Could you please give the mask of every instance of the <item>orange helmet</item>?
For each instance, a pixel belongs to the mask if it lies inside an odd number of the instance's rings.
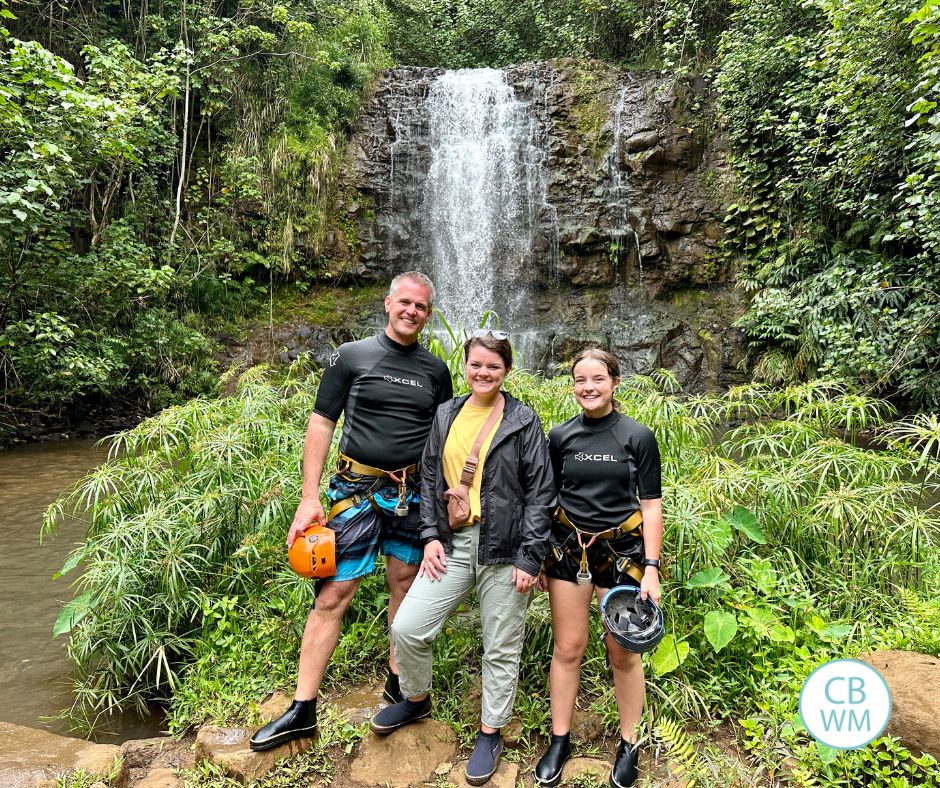
[[[289,549],[289,561],[292,569],[299,575],[306,578],[325,578],[332,577],[336,573],[335,550],[335,532],[331,529],[317,525],[312,525],[304,532],[303,536],[296,539]]]

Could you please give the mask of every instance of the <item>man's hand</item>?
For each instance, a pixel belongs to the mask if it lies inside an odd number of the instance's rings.
[[[323,527],[326,523],[326,517],[322,506],[318,498],[309,498],[303,497],[300,502],[295,513],[293,520],[287,535],[287,547],[290,548],[295,540],[302,535],[311,524],[315,522]]]
[[[658,606],[661,598],[661,587],[658,569],[655,567],[646,567],[640,586],[641,594],[641,598],[645,601],[649,596]]]
[[[419,569],[419,575],[427,575],[431,581],[439,580],[446,571],[447,558],[441,541],[435,539],[426,543],[424,550],[424,557]]]
[[[518,593],[525,593],[531,590],[536,584],[538,580],[537,575],[532,575],[519,568],[514,565],[512,577]]]

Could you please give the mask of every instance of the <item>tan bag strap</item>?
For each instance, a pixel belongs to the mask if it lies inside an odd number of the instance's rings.
[[[483,444],[503,413],[505,401],[505,397],[501,394],[498,400],[483,426],[474,443],[461,473],[460,484],[470,490],[479,460],[479,454]]]

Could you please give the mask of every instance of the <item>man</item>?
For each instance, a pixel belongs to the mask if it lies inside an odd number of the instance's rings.
[[[390,625],[424,557],[418,512],[418,465],[437,406],[452,397],[452,382],[446,365],[418,344],[418,337],[431,315],[434,290],[431,280],[416,271],[394,277],[384,303],[389,322],[382,334],[338,347],[324,372],[308,427],[304,448],[302,497],[287,536],[288,547],[313,523],[328,524],[336,533],[336,576],[319,582],[315,604],[309,615],[303,635],[294,703],[284,714],[255,733],[250,742],[251,750],[264,750],[313,733],[316,727],[316,698],[330,658],[338,641],[343,616],[363,576],[373,572],[379,550],[386,556],[390,595],[388,619]],[[329,485],[330,515],[328,519],[319,500],[319,484],[337,421],[345,410],[338,468]],[[391,703],[401,700],[393,648],[384,695]]]

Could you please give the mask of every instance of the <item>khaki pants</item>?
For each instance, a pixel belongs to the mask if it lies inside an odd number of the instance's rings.
[[[454,532],[454,551],[448,558],[446,575],[433,583],[426,575],[416,578],[396,615],[391,629],[400,676],[400,686],[403,697],[414,697],[430,690],[432,681],[432,644],[448,617],[475,587],[479,601],[483,642],[482,677],[482,722],[494,728],[502,728],[511,718],[518,681],[519,665],[524,638],[525,615],[532,593],[518,594],[512,580],[512,565],[481,565],[477,563],[480,527],[477,523]]]

